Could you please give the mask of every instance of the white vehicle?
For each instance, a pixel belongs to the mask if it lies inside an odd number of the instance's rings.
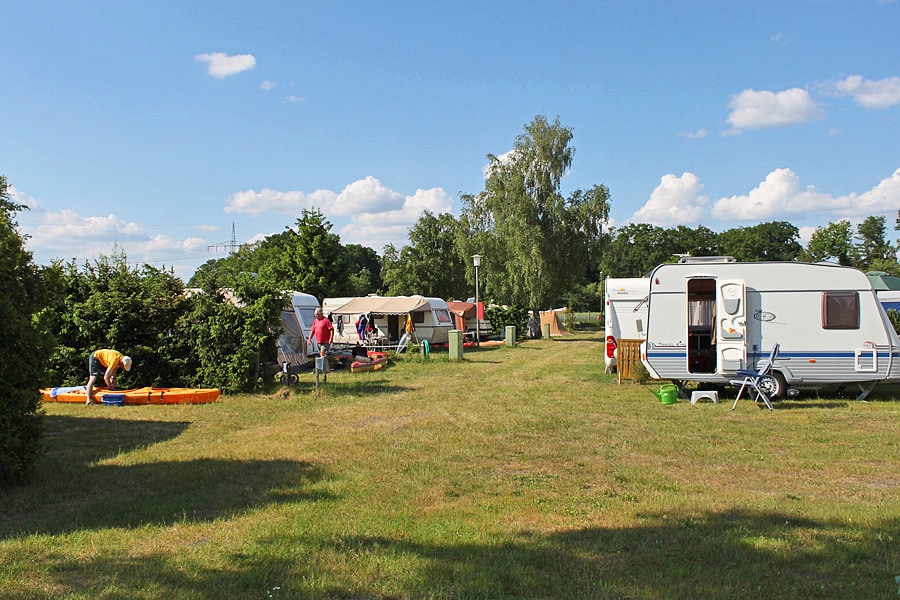
[[[785,396],[791,388],[816,387],[826,384],[857,383],[863,399],[878,382],[900,381],[900,341],[864,272],[830,263],[771,262],[739,263],[725,257],[710,257],[660,265],[651,273],[645,343],[641,347],[641,359],[652,378],[724,384],[735,378],[738,369],[756,369],[769,355],[774,344],[781,344],[771,375],[766,381],[769,393],[776,398]]]
[[[282,332],[277,341],[278,355],[278,361],[283,367],[286,362],[289,368],[303,367],[308,361],[308,354],[318,354],[318,345],[314,339],[310,347],[306,344],[312,324],[315,319],[314,312],[319,306],[318,300],[312,295],[299,292],[288,292],[289,300],[282,310],[281,316]]]
[[[334,329],[334,341],[337,343],[344,343],[347,336],[351,337],[356,336],[355,322],[358,315],[355,316],[347,314],[342,315],[334,312],[349,302],[359,297],[337,297],[323,299],[322,306],[323,314],[332,321]]]
[[[335,342],[353,344],[357,342],[385,346],[399,344],[407,329],[407,320],[411,321],[413,328],[410,339],[416,342],[426,340],[431,344],[446,344],[449,340],[449,332],[453,327],[453,320],[446,302],[442,299],[419,296],[404,296],[384,297],[372,295],[356,298],[331,311],[334,320],[340,317],[342,321],[341,334],[335,327]],[[356,323],[361,315],[366,315],[375,330],[365,339],[361,341],[356,329]],[[329,304],[330,299],[326,299],[324,303]]]
[[[877,293],[878,298],[885,310],[893,310],[900,311],[900,290],[879,290]]]
[[[650,285],[650,278],[607,278],[605,284],[605,371],[610,372],[616,368],[616,352],[619,339],[645,339],[648,308],[647,303]]]

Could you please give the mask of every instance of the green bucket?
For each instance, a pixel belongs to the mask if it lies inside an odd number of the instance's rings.
[[[678,387],[673,384],[666,384],[661,386],[659,391],[656,395],[659,397],[661,404],[668,405],[675,404],[677,401]]]

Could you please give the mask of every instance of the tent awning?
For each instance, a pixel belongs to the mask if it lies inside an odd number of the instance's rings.
[[[888,274],[888,273],[881,271],[870,271],[866,273],[872,285],[873,289],[877,291],[882,290],[900,290],[900,278]]]
[[[365,314],[369,313],[389,315],[397,315],[430,310],[430,305],[424,297],[418,296],[402,296],[390,297],[368,296],[352,300],[332,312],[336,314]]]
[[[470,302],[454,301],[448,301],[447,303],[449,311],[453,314],[466,318],[475,317],[476,313],[476,305]]]

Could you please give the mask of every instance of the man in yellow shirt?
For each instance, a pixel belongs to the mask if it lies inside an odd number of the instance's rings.
[[[108,349],[100,349],[91,353],[89,360],[89,379],[86,387],[87,397],[86,404],[89,405],[95,403],[92,394],[93,388],[97,377],[101,377],[107,388],[112,389],[116,388],[116,372],[121,366],[126,371],[130,371],[132,364],[132,359],[114,350]]]

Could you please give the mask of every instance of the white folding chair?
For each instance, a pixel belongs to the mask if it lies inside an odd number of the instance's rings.
[[[749,370],[739,370],[735,373],[744,379],[731,380],[729,384],[741,387],[732,407],[733,411],[737,404],[745,390],[751,390],[755,395],[755,403],[762,401],[770,410],[774,410],[771,400],[762,382],[770,373],[779,350],[780,345],[776,343],[773,347],[769,356],[757,371]]]

